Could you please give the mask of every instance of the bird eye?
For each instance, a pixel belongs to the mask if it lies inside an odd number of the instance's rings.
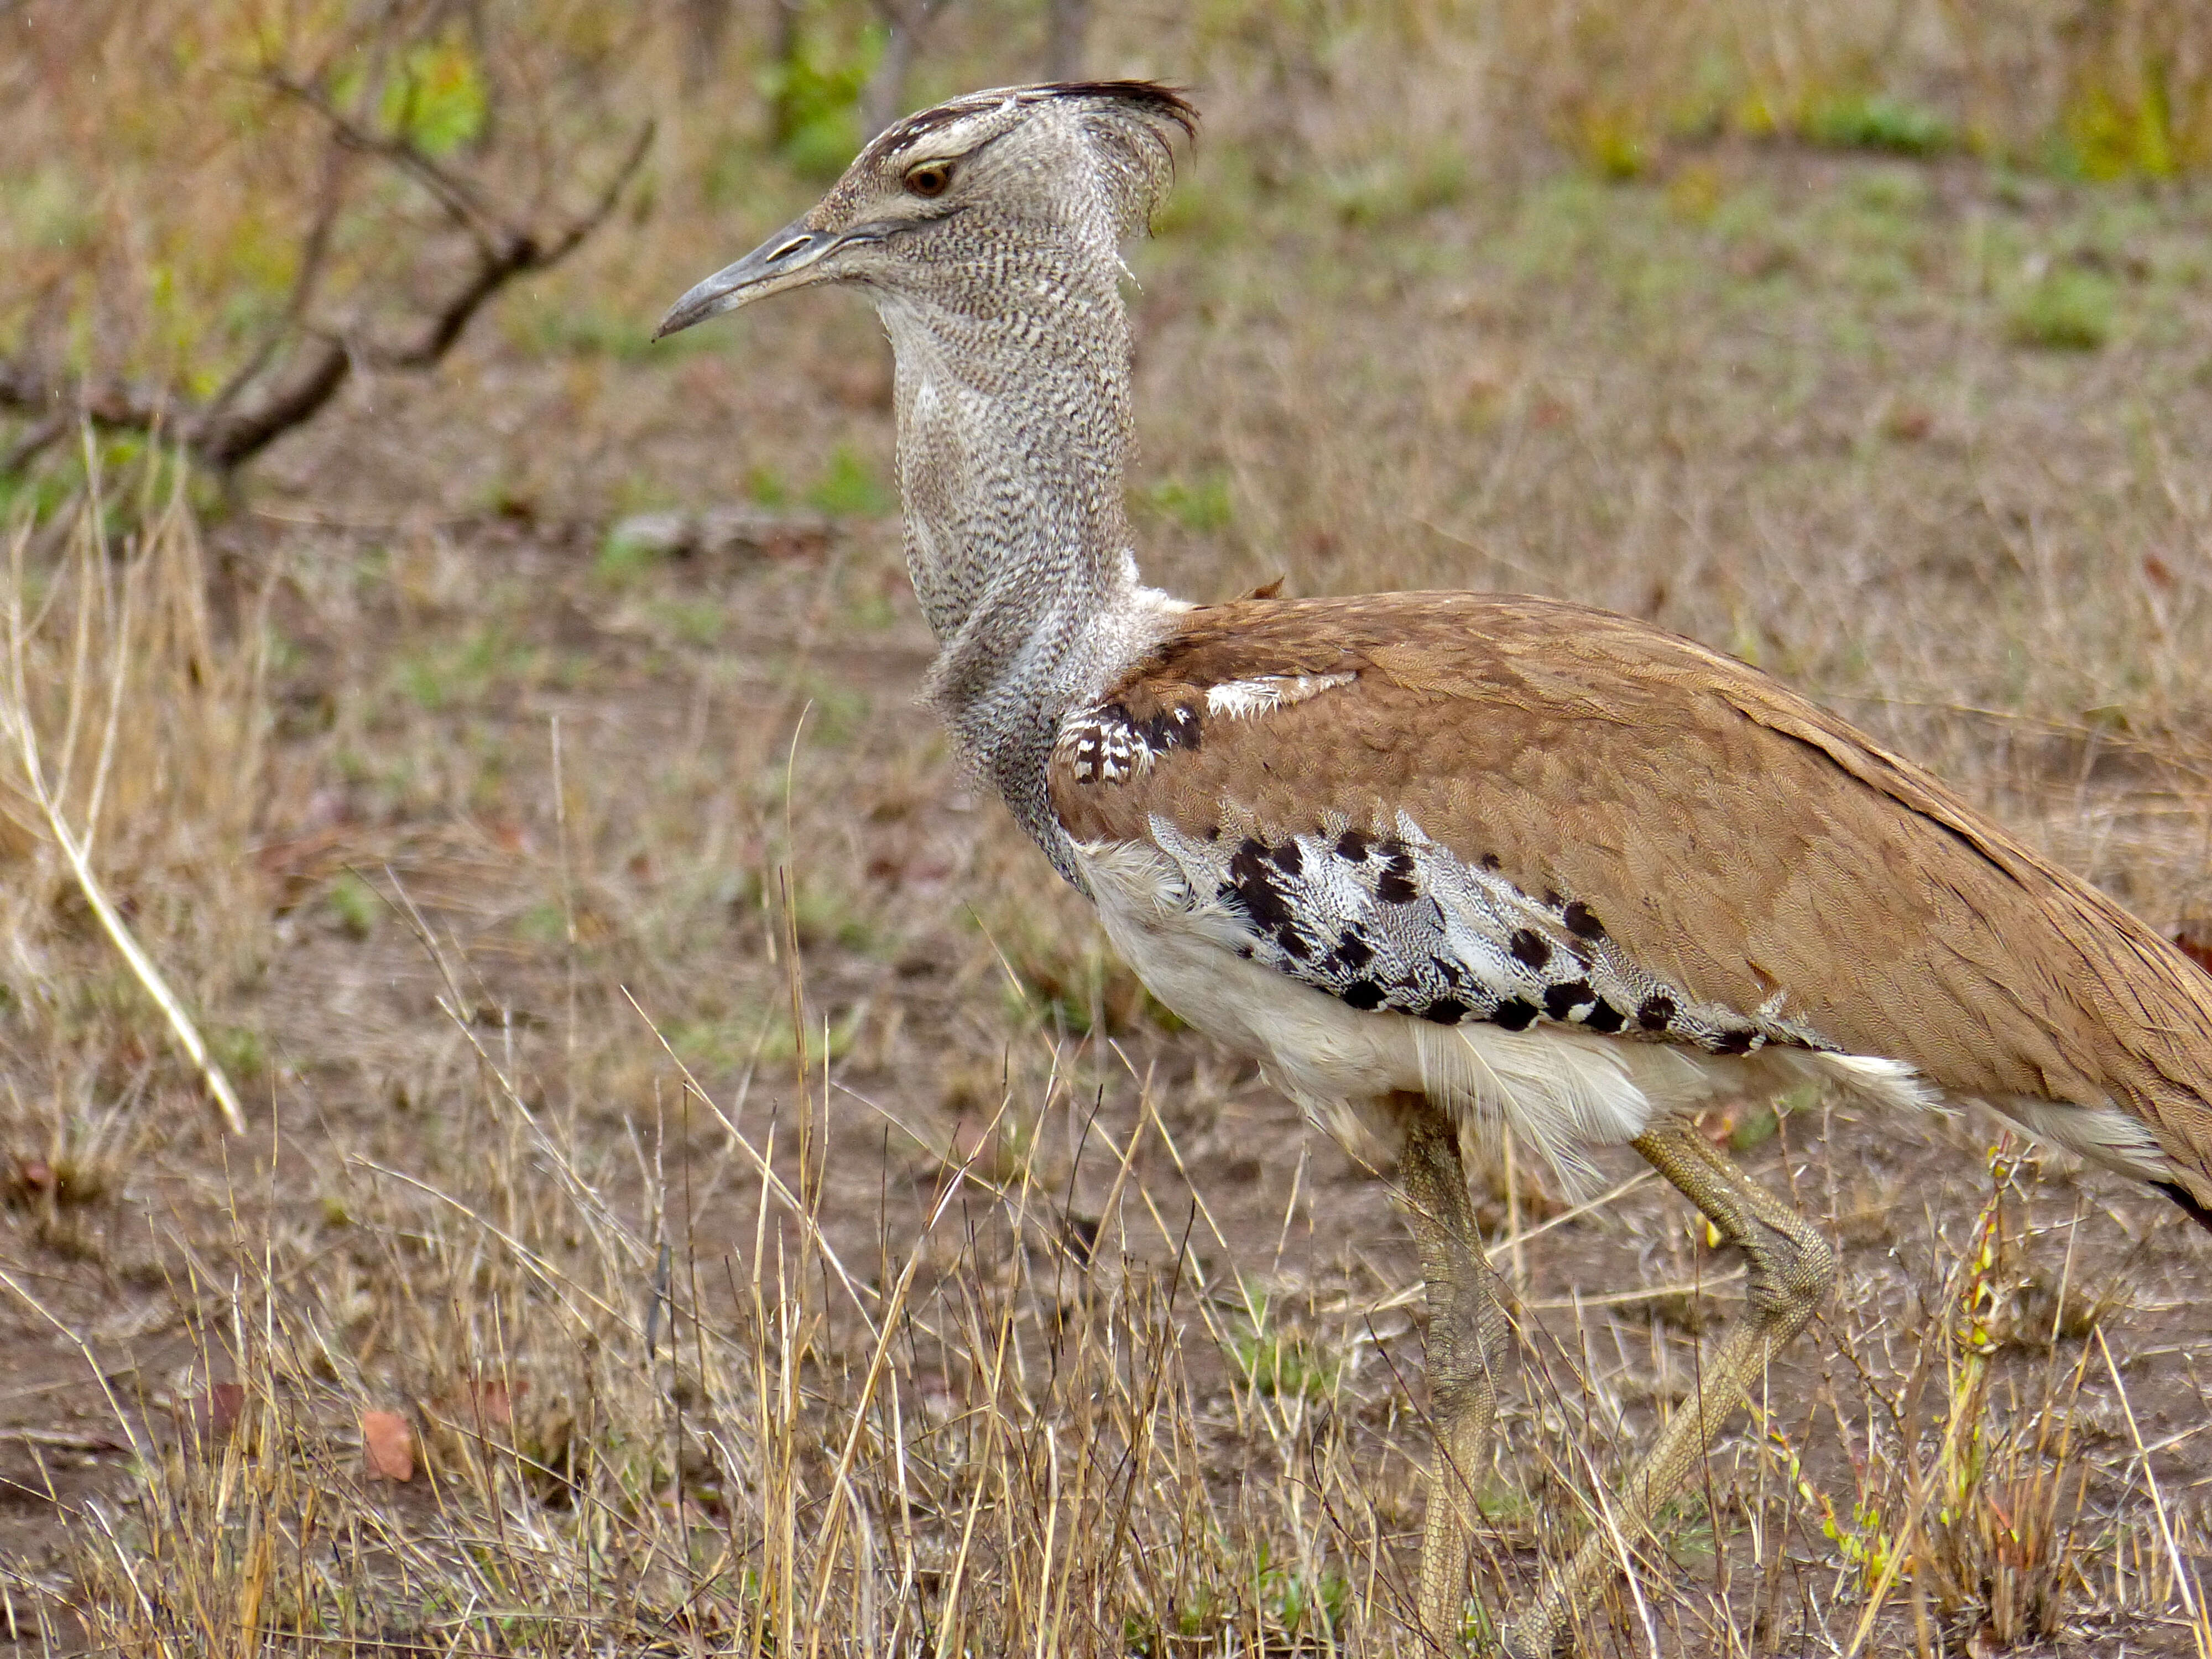
[[[903,180],[906,189],[912,194],[927,198],[940,197],[951,183],[952,171],[949,163],[930,162],[917,166],[907,172]]]

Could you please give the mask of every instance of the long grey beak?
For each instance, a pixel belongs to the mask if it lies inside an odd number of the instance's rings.
[[[680,298],[664,318],[653,337],[657,341],[711,317],[815,279],[809,272],[841,240],[837,234],[810,231],[802,222],[793,222],[743,258],[693,287]]]

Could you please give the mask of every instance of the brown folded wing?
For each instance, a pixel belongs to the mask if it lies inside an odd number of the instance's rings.
[[[1925,773],[1747,665],[1625,618],[1549,600],[1463,594],[1402,594],[1340,600],[1250,599],[1196,610],[1101,706],[1140,750],[1134,766],[1079,765],[1065,743],[1051,777],[1054,809],[1077,842],[1148,839],[1155,815],[1191,836],[1225,828],[1274,837],[1310,833],[1336,818],[1386,835],[1404,814],[1433,841],[1553,905],[1576,902],[1624,955],[1697,997],[1741,1010],[1774,1009],[1847,1051],[1903,1060],[1959,1096],[2118,1105],[2145,1121],[2178,1165],[2203,1176],[2200,1202],[2212,1196],[2212,980],[2104,895],[2026,848]]]

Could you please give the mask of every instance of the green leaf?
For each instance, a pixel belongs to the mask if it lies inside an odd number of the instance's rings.
[[[447,155],[476,139],[485,129],[489,103],[475,54],[459,40],[420,45],[403,55],[398,71],[385,87],[378,114],[387,131],[434,157]]]

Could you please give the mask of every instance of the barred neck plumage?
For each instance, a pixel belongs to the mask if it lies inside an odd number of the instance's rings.
[[[1042,227],[1035,240],[949,238],[939,282],[876,295],[896,358],[899,481],[907,523],[906,553],[915,593],[942,647],[925,688],[965,760],[988,776],[1063,874],[1080,885],[1046,797],[1045,769],[1061,716],[1094,699],[1160,635],[1168,612],[1164,597],[1140,586],[1122,496],[1130,438],[1129,337],[1109,221]]]
[[[1116,242],[1143,226],[1172,173],[1172,139],[1194,131],[1194,113],[1174,90],[1140,82],[1102,82],[990,89],[918,112],[876,137],[815,209],[681,298],[661,325],[665,334],[772,294],[828,281],[866,288],[882,313],[897,358],[898,466],[913,584],[942,647],[926,689],[966,761],[991,780],[1065,877],[1084,885],[1048,799],[1045,773],[1062,715],[1097,697],[1165,630],[1170,602],[1139,586],[1121,495],[1130,441],[1130,343]]]

